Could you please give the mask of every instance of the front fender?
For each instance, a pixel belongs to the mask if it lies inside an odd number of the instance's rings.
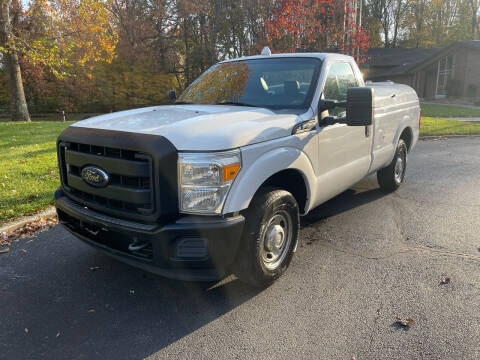
[[[307,199],[305,209],[301,209],[301,212],[305,212],[309,207],[311,199],[314,197],[314,187],[312,183],[309,179],[315,179],[314,169],[307,155],[302,151],[294,147],[281,147],[269,151],[258,156],[259,149],[249,149],[242,152],[242,169],[239,173],[232,186],[227,197],[223,210],[224,214],[236,212],[247,209],[254,195],[264,182],[273,175],[285,169],[293,169],[298,171],[304,179],[307,191]]]

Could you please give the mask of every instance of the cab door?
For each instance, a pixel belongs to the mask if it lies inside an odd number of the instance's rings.
[[[343,124],[323,125],[321,120],[328,116],[344,116],[345,108],[336,108],[332,110],[322,112],[319,116],[319,131],[317,135],[319,152],[318,157],[317,176],[318,186],[316,200],[316,206],[349,188],[367,175],[371,161],[371,137],[369,127],[354,127]],[[348,88],[361,86],[350,63],[339,61],[333,61],[325,66],[327,73],[323,84],[322,99],[345,101]]]

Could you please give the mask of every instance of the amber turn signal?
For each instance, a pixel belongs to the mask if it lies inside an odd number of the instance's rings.
[[[240,163],[237,163],[233,164],[227,165],[223,167],[223,179],[225,182],[233,180],[236,176],[241,167]]]

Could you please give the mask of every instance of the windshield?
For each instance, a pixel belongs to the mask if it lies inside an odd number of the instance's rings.
[[[177,102],[200,104],[227,104],[263,107],[275,109],[306,109],[309,105],[314,92],[318,77],[321,61],[313,58],[283,58],[247,60],[223,63],[211,67],[187,88],[179,98]]]

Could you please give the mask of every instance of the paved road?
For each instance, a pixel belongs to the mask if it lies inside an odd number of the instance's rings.
[[[421,142],[410,157],[406,184],[399,192],[387,195],[378,190],[374,177],[370,178],[321,207],[303,221],[301,244],[287,275],[266,290],[257,291],[231,278],[219,284],[203,284],[172,281],[148,274],[108,258],[76,240],[60,227],[14,244],[9,254],[0,255],[0,359],[197,359],[201,358],[310,359],[418,359],[480,359],[480,138]],[[394,325],[396,316],[413,318],[416,322],[408,331]],[[440,285],[441,278],[451,277],[450,285]],[[89,267],[100,267],[96,272]]]

